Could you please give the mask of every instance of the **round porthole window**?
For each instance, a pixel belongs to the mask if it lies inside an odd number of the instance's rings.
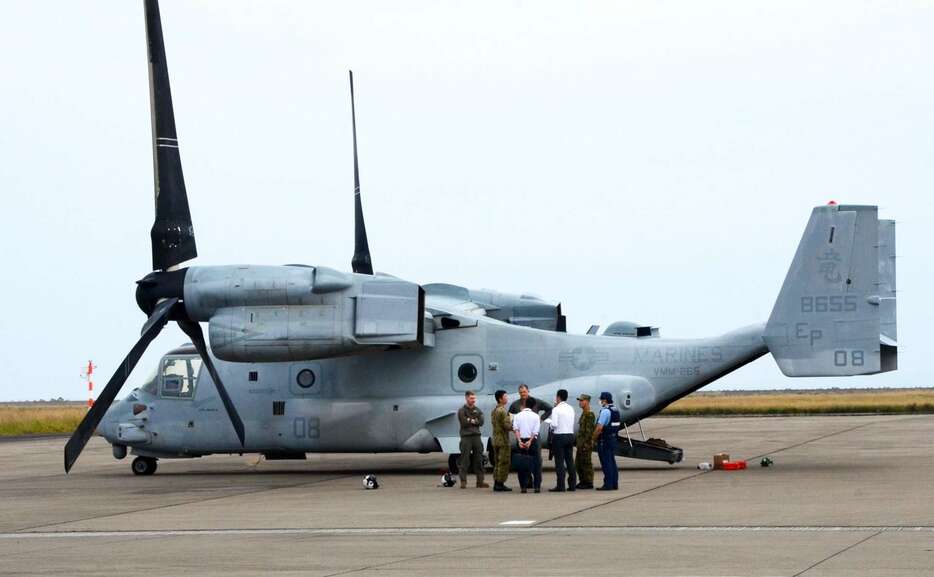
[[[476,378],[478,373],[476,367],[471,363],[465,363],[460,365],[458,369],[458,376],[461,381],[467,383],[473,382]]]
[[[303,388],[310,388],[315,384],[316,378],[315,374],[312,370],[308,369],[303,369],[297,374],[296,381],[299,386]]]

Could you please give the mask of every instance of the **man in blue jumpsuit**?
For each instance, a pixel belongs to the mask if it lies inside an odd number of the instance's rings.
[[[613,404],[613,396],[608,392],[602,392],[599,397],[602,407],[598,417],[594,437],[603,474],[603,486],[596,490],[618,490],[618,471],[615,459],[618,435],[621,424],[621,417],[619,412]]]

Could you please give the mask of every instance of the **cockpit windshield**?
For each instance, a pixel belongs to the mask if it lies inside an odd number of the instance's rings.
[[[163,360],[161,376],[162,383],[161,396],[169,398],[193,398],[202,361],[198,356],[185,356],[183,357],[167,357]]]
[[[155,366],[145,380],[143,385],[139,388],[144,392],[148,393],[152,395],[157,395],[157,377],[159,376],[159,372],[160,366]]]

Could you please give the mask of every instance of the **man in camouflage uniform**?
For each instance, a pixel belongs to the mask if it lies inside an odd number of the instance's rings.
[[[494,483],[493,492],[511,491],[512,489],[505,485],[509,473],[511,458],[510,435],[512,428],[512,422],[506,407],[508,400],[505,390],[498,390],[494,393],[497,404],[491,415],[492,429],[492,443],[494,451]]]
[[[577,399],[582,412],[579,421],[576,439],[576,452],[575,461],[578,480],[577,489],[593,489],[594,470],[591,457],[594,446],[593,439],[596,423],[596,418],[590,407],[590,394],[580,394]]]

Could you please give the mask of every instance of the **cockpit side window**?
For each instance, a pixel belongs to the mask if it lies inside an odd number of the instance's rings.
[[[167,357],[162,361],[161,384],[161,396],[167,398],[175,398],[188,399],[193,398],[198,376],[202,361],[199,357]]]

